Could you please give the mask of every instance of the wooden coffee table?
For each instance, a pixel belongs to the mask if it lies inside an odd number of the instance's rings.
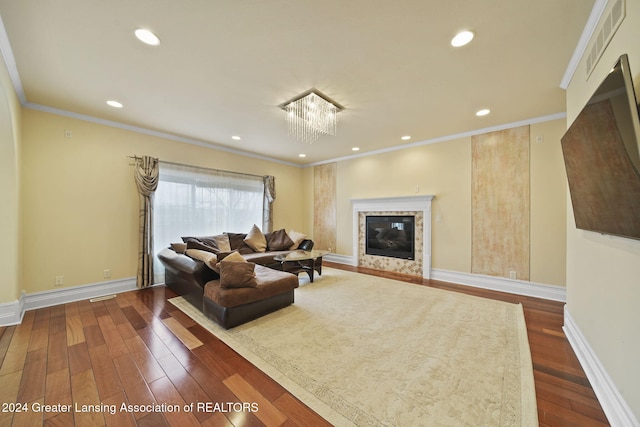
[[[282,271],[289,272],[298,275],[299,273],[304,272],[309,276],[310,282],[314,282],[314,271],[321,275],[322,273],[322,257],[331,252],[324,250],[315,250],[309,251],[297,250],[285,255],[278,255],[274,257],[274,260],[280,262]]]

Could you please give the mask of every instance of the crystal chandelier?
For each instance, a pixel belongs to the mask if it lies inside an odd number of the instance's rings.
[[[313,143],[323,134],[336,136],[337,113],[343,110],[344,108],[315,89],[311,89],[292,99],[279,106],[286,111],[289,130],[289,134],[293,137],[305,143]]]

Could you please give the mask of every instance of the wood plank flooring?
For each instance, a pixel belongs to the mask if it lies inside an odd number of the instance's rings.
[[[325,426],[329,424],[279,385],[166,301],[176,295],[164,286],[150,289],[119,294],[116,298],[92,303],[87,300],[27,312],[21,325],[0,328],[0,426],[250,426]],[[562,331],[563,317],[561,303],[478,289],[373,270],[325,263],[329,266],[510,302],[521,302],[524,307],[534,368],[540,426],[604,426],[609,425],[583,371]]]

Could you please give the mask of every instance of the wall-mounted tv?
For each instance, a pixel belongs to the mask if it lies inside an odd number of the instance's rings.
[[[638,107],[627,55],[621,56],[561,139],[563,154],[576,227],[580,229],[636,239],[640,239],[640,124]]]

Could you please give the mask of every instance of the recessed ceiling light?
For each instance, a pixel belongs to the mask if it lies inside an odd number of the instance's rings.
[[[465,45],[469,43],[474,37],[474,33],[471,31],[466,30],[458,33],[451,41],[451,45],[455,47],[460,47]]]
[[[306,156],[306,154],[299,154],[298,156],[301,158],[305,158]]]
[[[123,104],[117,101],[113,100],[109,100],[105,102],[110,106],[116,108],[123,108]]]
[[[490,110],[488,109],[482,109],[476,112],[476,116],[485,116],[489,114],[490,112]]]
[[[402,135],[401,139],[406,141],[407,140],[411,139],[411,136],[407,135],[403,136]]]
[[[352,147],[352,151],[358,151],[361,149],[358,147]]]
[[[147,29],[139,29],[135,30],[135,34],[138,39],[144,43],[149,45],[156,46],[160,44],[160,39],[154,33]]]
[[[241,137],[236,135],[235,135],[231,137],[232,139],[237,141],[241,140]]]

